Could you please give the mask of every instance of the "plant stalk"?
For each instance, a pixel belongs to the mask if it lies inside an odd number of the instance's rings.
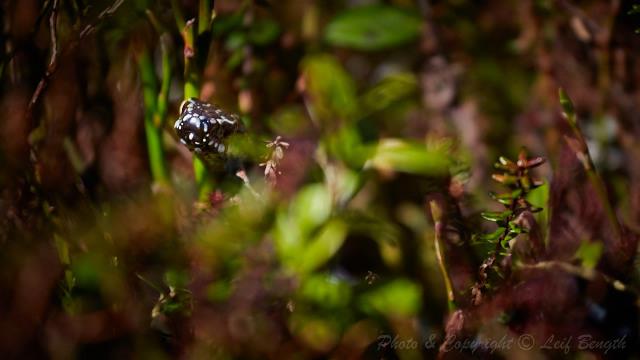
[[[439,204],[433,199],[430,204],[431,213],[434,221],[435,231],[435,237],[434,241],[435,245],[436,258],[443,277],[448,303],[448,308],[451,313],[457,309],[455,301],[455,296],[450,275],[447,268],[443,246],[443,234],[445,226],[443,219],[443,211]]]
[[[184,99],[195,98],[199,98],[199,76],[195,62],[195,57],[198,53],[195,47],[194,19],[185,22],[179,4],[176,0],[171,1],[173,11],[175,15],[177,27],[182,33],[184,44]],[[197,156],[193,156],[193,161],[194,175],[198,191],[198,197],[200,201],[206,201],[207,197],[213,190],[213,185],[211,181],[211,177],[204,163]],[[200,26],[204,23],[210,24],[210,2],[201,0],[199,8],[199,25],[198,34],[200,34]],[[201,20],[207,13],[209,14],[206,21]]]
[[[620,239],[622,235],[620,224],[610,203],[605,184],[603,180],[599,175],[596,170],[586,142],[577,122],[577,115],[571,100],[564,90],[560,87],[559,92],[559,98],[563,111],[563,115],[569,124],[577,142],[576,143],[567,139],[570,146],[580,161],[587,175],[587,176],[604,208],[608,219],[612,226],[617,238]]]
[[[142,83],[143,92],[144,116],[144,125],[147,142],[147,147],[152,177],[156,184],[165,185],[169,184],[167,167],[164,158],[164,151],[162,139],[162,127],[153,120],[157,117],[157,80],[154,71],[154,67],[147,49],[143,49],[139,55],[138,60]]]

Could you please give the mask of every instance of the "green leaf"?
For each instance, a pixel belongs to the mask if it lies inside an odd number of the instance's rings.
[[[501,241],[500,245],[501,245],[502,248],[506,250],[510,250],[510,246],[509,242],[513,239],[518,235],[518,233],[510,231],[509,231]]]
[[[504,211],[502,212],[482,212],[481,215],[483,218],[489,221],[496,222],[502,221],[506,220],[507,217],[511,215],[511,211]]]
[[[28,138],[28,143],[32,145],[40,142],[45,139],[47,129],[46,128],[46,122],[43,121],[34,129],[29,133]]]
[[[513,197],[513,192],[509,193],[497,194],[493,192],[489,192],[489,196],[493,199],[504,205],[509,205],[513,202],[514,196]]]
[[[508,225],[510,233],[517,234],[526,233],[529,231],[527,230],[516,223],[516,220],[515,220],[508,222]]]
[[[344,235],[336,225],[329,227],[325,226],[316,237],[312,238],[317,229],[327,221],[331,213],[332,203],[330,194],[323,184],[312,184],[302,189],[286,211],[280,211],[277,217],[274,232],[274,238],[279,258],[288,269],[296,271],[305,271],[315,266],[333,254],[331,252],[338,241],[341,245]],[[305,264],[308,260],[310,264]]]
[[[583,241],[578,249],[575,254],[574,257],[580,260],[583,267],[590,269],[593,269],[598,263],[601,257],[603,250],[603,242],[595,242]]]
[[[328,154],[341,160],[352,169],[360,171],[365,163],[372,153],[372,148],[363,144],[360,135],[354,126],[346,125],[337,131],[324,137],[324,141]]]
[[[274,113],[267,119],[267,123],[270,129],[275,133],[284,136],[290,135],[292,136],[298,134],[303,130],[307,128],[308,124],[306,114],[302,106],[296,105],[288,105],[281,108]]]
[[[54,239],[56,248],[58,253],[58,257],[61,264],[65,265],[69,265],[71,264],[69,252],[69,248],[68,244],[64,238],[57,234],[54,234]]]
[[[442,143],[431,146],[395,139],[383,139],[379,143],[372,158],[368,161],[367,166],[372,167],[382,172],[395,171],[432,176],[442,176],[448,174],[451,161],[449,155],[450,150],[446,143]]]
[[[212,33],[216,36],[220,36],[228,33],[234,30],[241,28],[244,15],[242,12],[238,12],[225,16],[216,16],[215,20],[212,24]]]
[[[275,245],[279,260],[288,268],[292,268],[296,258],[303,251],[305,239],[303,237],[301,229],[297,225],[297,219],[287,215],[287,212],[282,211],[277,215],[274,231],[274,235]]]
[[[228,70],[233,70],[239,66],[241,65],[245,58],[245,53],[243,49],[239,48],[233,51],[232,51],[231,55],[227,61],[225,65]]]
[[[365,51],[378,51],[407,44],[417,39],[421,33],[422,20],[419,16],[395,7],[384,5],[371,5],[350,9],[336,16],[327,26],[325,30],[325,39],[330,45],[345,47]]]
[[[104,280],[104,277],[111,273],[106,259],[95,254],[86,253],[76,259],[75,259],[71,266],[71,270],[76,279],[76,283],[81,289],[98,290]]]
[[[361,102],[365,111],[369,113],[382,110],[388,107],[394,103],[416,92],[418,88],[418,83],[414,74],[408,73],[398,73],[386,77],[363,95]]]
[[[336,117],[346,121],[354,118],[358,110],[356,92],[356,87],[351,77],[337,60],[330,55],[324,54],[306,57],[302,62],[302,70],[306,81],[305,86],[315,113],[321,122],[335,121]]]
[[[260,20],[253,24],[248,33],[248,37],[251,43],[255,45],[261,46],[265,46],[271,44],[277,39],[280,34],[281,30],[277,22],[270,20],[266,19],[264,20]]]
[[[488,242],[493,243],[504,233],[505,229],[501,227],[495,231],[491,233],[485,234],[478,234],[474,236],[474,241],[482,243],[483,242]]]
[[[242,32],[238,31],[230,34],[230,35],[225,43],[225,45],[226,49],[231,51],[241,49],[247,42],[247,36],[246,34]]]
[[[526,199],[532,206],[532,212],[535,213],[535,218],[537,223],[540,227],[542,234],[546,233],[546,229],[548,225],[549,214],[548,205],[550,193],[550,185],[546,182],[540,186],[536,188],[531,190],[527,195]]]
[[[576,115],[574,106],[571,100],[565,91],[561,87],[559,90],[559,98],[560,104],[563,110],[563,114],[571,126],[575,127],[577,122],[576,119]]]
[[[305,232],[310,232],[316,227],[322,224],[328,219],[331,212],[331,200],[329,192],[323,184],[314,184],[308,186],[301,190],[291,205],[289,213],[298,223],[297,225]]]
[[[224,301],[228,299],[232,293],[233,288],[232,287],[232,283],[229,281],[215,281],[206,287],[206,295],[208,300],[215,302],[220,302]]]
[[[170,269],[165,272],[164,277],[164,281],[167,286],[177,288],[182,288],[186,287],[189,281],[189,275],[184,271],[176,269]]]
[[[496,168],[507,171],[515,173],[518,169],[518,167],[516,163],[505,157],[501,156],[499,158],[499,162],[495,163],[494,166]]]
[[[308,273],[323,265],[327,261],[338,251],[345,239],[347,232],[347,225],[340,221],[334,220],[325,225],[321,231],[306,247],[301,255],[298,259],[298,264],[297,268],[303,273]]]
[[[421,290],[420,286],[406,279],[397,279],[361,296],[358,303],[365,313],[380,313],[389,317],[402,316],[408,317],[417,314],[420,309],[422,301]]]
[[[346,282],[328,274],[313,274],[305,279],[300,289],[300,295],[306,300],[323,307],[334,308],[341,308],[347,306],[351,298],[351,290],[349,286]]]
[[[492,174],[492,179],[506,186],[509,186],[513,188],[513,186],[510,186],[516,184],[518,181],[518,177],[513,175],[503,174]]]

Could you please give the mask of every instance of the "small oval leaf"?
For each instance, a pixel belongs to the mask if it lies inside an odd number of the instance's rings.
[[[495,222],[504,221],[507,217],[511,215],[511,211],[506,211],[502,212],[482,212],[481,215],[483,218],[489,221]]]
[[[325,30],[325,39],[329,44],[365,51],[378,51],[406,44],[418,38],[421,30],[421,18],[396,7],[381,5],[372,5],[353,8],[338,15],[329,23]]]

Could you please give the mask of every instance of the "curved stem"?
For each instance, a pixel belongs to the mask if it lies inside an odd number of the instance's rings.
[[[433,199],[430,203],[430,207],[435,226],[435,237],[434,242],[437,261],[442,274],[447,296],[449,311],[454,312],[457,308],[455,301],[455,296],[452,283],[451,278],[446,265],[445,256],[442,241],[445,225],[442,219],[443,217],[443,213],[442,209],[436,201]]]

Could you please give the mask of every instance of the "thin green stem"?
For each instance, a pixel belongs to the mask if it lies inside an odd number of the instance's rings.
[[[166,119],[168,111],[168,99],[171,82],[172,72],[172,66],[170,52],[170,44],[171,40],[168,34],[165,33],[160,36],[161,58],[162,77],[160,91],[158,94],[157,102],[157,106],[155,114],[154,123],[157,127],[162,128]]]
[[[199,97],[199,79],[198,72],[196,68],[195,60],[196,52],[194,38],[193,20],[189,20],[186,24],[182,31],[183,32],[184,48],[184,78],[185,76],[184,95],[185,99],[194,97],[195,98]]]
[[[582,165],[587,175],[590,182],[594,188],[598,197],[604,208],[610,223],[618,239],[621,239],[621,228],[614,210],[610,203],[605,184],[603,180],[597,172],[584,137],[578,125],[577,116],[572,101],[563,89],[559,89],[559,98],[563,111],[563,115],[569,124],[578,143],[572,146],[572,141],[569,145],[576,154]]]
[[[211,0],[200,0],[199,3],[198,31],[198,35],[205,33],[210,29],[211,17]]]
[[[145,111],[144,116],[144,124],[151,171],[154,182],[165,185],[168,184],[168,173],[164,159],[164,150],[162,140],[162,129],[154,124],[154,119],[157,107],[156,101],[157,87],[157,82],[152,61],[147,50],[143,49],[139,55],[138,59],[138,63],[142,80],[143,98],[144,107]]]
[[[447,268],[443,246],[442,239],[445,226],[443,219],[443,210],[439,204],[433,199],[429,204],[434,222],[435,230],[435,236],[434,241],[435,245],[436,259],[442,274],[447,296],[449,312],[454,312],[457,308],[455,301],[455,296],[450,275]]]
[[[166,33],[168,32],[164,25],[159,21],[155,15],[150,9],[146,9],[145,12],[149,21],[156,31],[157,33],[162,34]]]
[[[199,74],[194,60],[197,53],[195,46],[194,19],[185,22],[183,14],[177,0],[172,0],[171,2],[176,21],[176,25],[182,33],[184,44],[184,99],[199,98]],[[194,173],[196,184],[198,188],[198,196],[200,201],[206,201],[207,195],[213,191],[213,185],[211,181],[211,177],[203,161],[197,157],[193,157],[193,163]],[[205,23],[202,18],[203,14],[202,8],[205,4],[200,2],[200,18],[199,25]],[[206,24],[211,22],[208,18]],[[211,9],[210,5],[205,8]]]
[[[185,18],[183,14],[182,10],[179,4],[178,0],[171,0],[172,11],[174,15],[177,27],[179,31],[182,31],[185,27]]]
[[[171,0],[171,3],[177,26],[182,33],[184,44],[184,99],[199,98],[199,73],[196,64],[194,60],[199,51],[195,47],[194,19],[185,22],[183,13],[177,0]],[[204,201],[213,189],[213,183],[205,165],[199,157],[194,157],[193,163],[194,169],[194,173],[199,195],[199,200]],[[199,9],[197,35],[201,35],[210,30],[212,10],[211,9],[211,0],[199,0]],[[159,113],[162,114],[167,109],[159,104],[160,109]],[[165,95],[162,91],[160,95]]]
[[[164,152],[162,142],[162,138],[161,129],[158,128],[150,121],[145,120],[145,130],[147,138],[147,144],[152,175],[155,182],[165,185],[169,183],[167,173],[167,171],[164,160]]]
[[[185,49],[185,76],[184,95],[185,99],[194,98],[199,98],[199,75],[194,60],[195,54],[193,28],[193,21],[189,21],[184,29]],[[199,200],[205,201],[209,193],[213,192],[213,185],[211,181],[211,177],[207,170],[207,168],[202,160],[194,155],[193,162],[194,174],[196,183],[198,188]]]

